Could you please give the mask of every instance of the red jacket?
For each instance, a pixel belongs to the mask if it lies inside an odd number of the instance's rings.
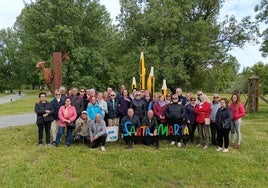
[[[165,116],[165,111],[167,107],[167,105],[165,105],[161,107],[160,106],[158,103],[156,103],[153,108],[155,118],[156,116],[157,118],[159,121],[159,122],[164,123],[166,123],[166,118],[164,119],[160,119],[160,115],[163,116]]]
[[[196,122],[202,124],[206,123],[205,122],[205,118],[210,118],[210,106],[211,106],[209,102],[203,102],[205,103],[200,103],[195,106],[195,111],[194,109],[196,116]]]
[[[232,112],[233,121],[234,120],[236,120],[243,117],[244,115],[245,117],[245,109],[243,104],[242,103],[238,103],[238,105],[235,105],[233,102],[230,106],[230,108]]]

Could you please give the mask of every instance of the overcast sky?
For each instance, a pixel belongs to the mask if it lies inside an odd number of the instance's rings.
[[[237,19],[241,19],[241,18],[249,15],[254,17],[254,7],[259,4],[261,0],[226,0],[224,6],[221,10],[221,15],[235,15]],[[0,29],[6,28],[8,27],[12,27],[16,20],[16,18],[20,13],[24,6],[23,0],[0,0]],[[251,66],[260,61],[267,63],[266,58],[261,58],[261,52],[259,52],[259,46],[253,46],[248,44],[242,49],[236,49],[232,51],[232,55],[236,56],[241,66],[240,71],[244,68],[243,67]],[[119,14],[120,10],[119,4],[119,0],[100,0],[100,3],[106,6],[107,9],[110,13],[112,19],[115,20],[115,17]],[[25,0],[26,2],[30,2],[29,0]]]

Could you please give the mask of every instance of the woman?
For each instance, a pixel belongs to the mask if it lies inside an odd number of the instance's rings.
[[[38,127],[38,142],[39,146],[42,146],[43,142],[43,132],[45,128],[46,136],[46,145],[49,146],[50,146],[50,136],[51,122],[54,120],[53,115],[53,109],[51,103],[46,100],[46,93],[44,92],[40,92],[39,95],[39,103],[36,103],[35,106],[35,113],[37,114],[37,118],[36,123]]]
[[[61,137],[64,132],[65,127],[67,127],[66,145],[68,147],[70,146],[71,142],[72,132],[73,128],[67,126],[68,123],[71,123],[75,121],[77,116],[77,113],[75,107],[71,105],[71,99],[70,97],[66,97],[64,105],[60,107],[58,114],[59,120],[59,127],[56,139],[56,147],[58,147],[60,142]]]
[[[196,128],[196,116],[194,110],[195,110],[196,102],[196,98],[194,97],[190,97],[190,103],[186,105],[185,109],[186,111],[186,121],[189,128],[189,137],[190,137],[189,141],[193,143],[194,141],[194,135]]]
[[[231,134],[231,145],[235,147],[236,149],[240,148],[241,141],[242,137],[241,132],[242,116],[243,118],[245,115],[245,109],[243,104],[241,103],[239,95],[235,93],[235,94],[232,95],[231,99],[231,103],[230,108],[232,112],[233,122],[232,121]],[[234,145],[235,135],[236,132],[237,134],[237,145]]]
[[[153,109],[154,115],[157,119],[159,125],[160,124],[166,125],[166,121],[165,112],[168,105],[165,101],[164,95],[161,95],[158,102],[155,104]]]
[[[131,101],[132,101],[131,97],[129,95],[127,90],[125,88],[122,92],[122,95],[123,96],[119,97],[118,102],[118,109],[117,107],[119,119],[119,124],[121,124],[121,121],[123,117],[127,115],[127,110],[129,109]]]
[[[196,120],[196,121],[198,125],[199,139],[199,144],[196,146],[199,147],[203,146],[203,149],[207,149],[209,144],[210,131],[210,127],[209,122],[206,122],[206,120],[210,118],[210,108],[211,106],[207,96],[203,94],[200,97],[201,102],[198,103],[195,108]]]
[[[221,106],[218,110],[216,114],[216,120],[215,118],[217,133],[217,135],[218,149],[215,151],[220,152],[218,151],[228,152],[229,140],[229,133],[231,128],[232,114],[230,108],[227,106],[226,105],[228,104],[228,100],[225,98],[221,98],[220,101],[220,106]],[[223,138],[224,140],[224,149],[223,146]]]

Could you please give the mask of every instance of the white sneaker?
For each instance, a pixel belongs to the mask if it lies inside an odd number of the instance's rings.
[[[175,145],[175,141],[172,141],[170,145]]]
[[[180,148],[182,147],[181,142],[178,142],[177,146]]]
[[[105,151],[105,147],[103,146],[102,145],[100,149],[102,150],[100,151]]]
[[[202,147],[202,145],[200,144],[195,145],[198,147]]]
[[[216,151],[218,152],[223,151],[223,148],[219,147]]]
[[[225,148],[225,150],[224,148],[222,152],[227,153],[229,150]]]
[[[203,149],[207,149],[208,147],[206,144],[203,148]]]

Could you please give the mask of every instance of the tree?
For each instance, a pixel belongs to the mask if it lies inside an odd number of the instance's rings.
[[[98,89],[102,89],[106,87],[110,78],[110,73],[111,65],[108,61],[106,50],[109,42],[113,35],[109,15],[103,6],[100,5],[98,0],[81,0],[77,1],[69,0],[38,0],[26,5],[21,14],[17,19],[15,27],[21,42],[20,51],[29,54],[24,60],[28,63],[25,66],[35,67],[36,62],[43,60],[50,63],[52,62],[51,54],[56,51],[64,53],[71,52],[71,60],[63,62],[63,84],[68,87],[75,86],[89,86]],[[32,74],[36,77],[37,72],[30,69]],[[103,75],[104,72],[108,74]]]
[[[122,39],[120,45],[121,49],[124,53],[122,59],[138,59],[137,55],[140,51],[144,51],[147,64],[147,71],[151,66],[155,66],[156,78],[161,81],[157,83],[159,89],[162,83],[162,79],[166,77],[169,87],[174,89],[179,86],[187,89],[202,89],[209,90],[210,85],[205,83],[207,76],[211,74],[210,71],[214,69],[219,69],[227,66],[227,69],[221,69],[221,74],[217,73],[218,82],[214,84],[218,86],[220,81],[227,79],[218,89],[221,90],[228,87],[237,71],[238,64],[236,60],[227,53],[233,46],[242,47],[247,42],[255,39],[254,32],[256,31],[254,25],[249,18],[245,18],[239,24],[234,17],[224,19],[223,23],[218,23],[217,19],[219,14],[219,11],[224,1],[206,0],[177,1],[173,0],[149,0],[137,0],[135,1],[121,0],[121,14],[119,18]],[[129,66],[138,69],[138,61],[132,62]],[[226,76],[227,71],[231,71],[231,77]],[[133,69],[129,70],[129,76],[133,74]]]

